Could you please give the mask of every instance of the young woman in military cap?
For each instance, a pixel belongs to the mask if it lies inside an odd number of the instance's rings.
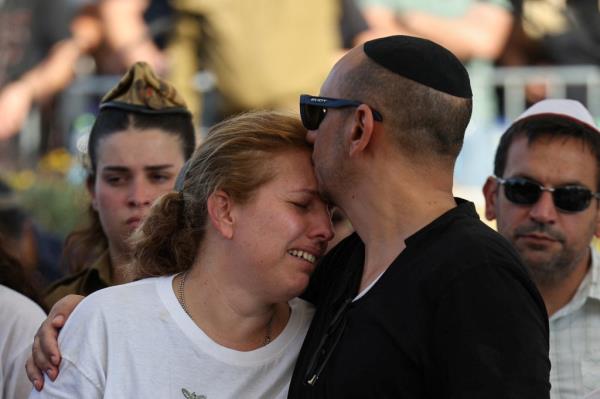
[[[101,101],[99,113],[91,131],[88,147],[89,163],[87,186],[91,199],[89,210],[89,225],[85,228],[74,232],[67,238],[64,260],[74,274],[53,284],[46,293],[45,300],[49,307],[68,294],[88,295],[99,289],[129,281],[125,266],[130,260],[130,249],[126,239],[147,215],[151,205],[156,198],[172,189],[180,168],[191,155],[195,146],[195,136],[191,116],[180,96],[170,84],[158,78],[146,63],[139,62],[133,65],[116,87],[111,90]]]

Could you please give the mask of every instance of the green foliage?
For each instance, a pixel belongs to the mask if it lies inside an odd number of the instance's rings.
[[[83,183],[76,183],[72,181],[81,181],[85,179],[77,175],[77,171],[82,169],[66,150],[58,149],[47,154],[39,162],[36,170],[23,170],[2,175],[0,177],[10,185],[15,191],[18,205],[28,213],[42,228],[63,238],[74,229],[86,223],[89,198]]]
[[[87,215],[86,211],[89,200],[85,188],[80,185],[75,185],[70,183],[64,179],[56,176],[44,176],[38,175],[34,185],[23,191],[19,192],[19,199],[22,207],[27,210],[33,219],[38,223],[47,231],[54,233],[63,238],[74,229],[80,226],[86,221]]]

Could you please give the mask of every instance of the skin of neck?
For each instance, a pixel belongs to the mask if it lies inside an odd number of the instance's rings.
[[[236,277],[236,270],[246,267],[243,263],[243,258],[235,255],[236,251],[232,251],[230,243],[208,228],[204,240],[199,250],[195,262],[186,275],[184,291],[186,306],[196,324],[213,340],[223,346],[240,351],[249,351],[263,346],[268,332],[272,340],[283,331],[291,313],[287,302],[272,303],[253,292],[251,287],[243,286]],[[177,295],[179,279],[174,279],[173,289]]]
[[[559,281],[552,282],[548,282],[536,280],[536,284],[544,301],[549,318],[550,317],[570,302],[579,288],[582,282],[586,276],[591,266],[591,252],[589,248],[583,256],[576,260],[577,264],[569,274]]]
[[[112,284],[117,285],[128,283],[132,281],[132,276],[128,269],[128,266],[131,261],[131,257],[128,249],[118,247],[109,242],[109,255],[111,263],[111,271],[110,269]]]
[[[443,165],[429,163],[429,167],[416,164],[396,151],[389,151],[390,145],[384,145],[380,152],[375,149],[376,156],[366,155],[355,160],[358,173],[339,205],[346,214],[365,245],[365,265],[360,290],[364,289],[382,273],[405,248],[405,240],[443,214],[457,205],[452,194],[453,174],[453,164]]]

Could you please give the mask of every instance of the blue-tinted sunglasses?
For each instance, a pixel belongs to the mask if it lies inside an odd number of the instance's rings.
[[[339,99],[314,96],[304,94],[300,96],[300,111],[302,123],[307,130],[316,130],[324,119],[327,113],[327,108],[335,108],[356,107],[365,103],[355,100]],[[370,106],[374,119],[379,122],[383,121],[382,115]]]

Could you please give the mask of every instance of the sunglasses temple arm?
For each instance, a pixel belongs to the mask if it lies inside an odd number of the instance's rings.
[[[325,357],[317,369],[314,373],[309,373],[305,379],[307,384],[313,386],[315,385],[322,372],[328,361],[332,355],[335,348],[339,342],[343,334],[344,326],[345,328],[345,322],[342,326],[342,331],[336,337],[330,348],[327,352]],[[318,355],[320,351],[315,354]]]
[[[331,356],[333,350],[339,342],[345,326],[345,322],[341,327],[342,331],[336,338],[326,356],[315,372],[312,371],[314,369],[321,351],[324,347],[326,341],[335,329],[336,326],[346,309],[352,301],[352,298],[347,298],[342,304],[334,316],[330,325],[326,332],[323,336],[318,346],[309,363],[310,366],[304,379],[306,384],[313,386],[317,381],[324,367]]]

